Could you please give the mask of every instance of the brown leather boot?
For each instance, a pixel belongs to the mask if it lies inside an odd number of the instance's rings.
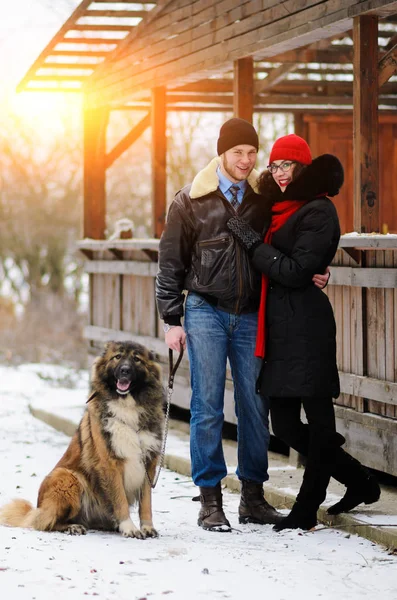
[[[282,519],[282,515],[264,499],[263,485],[258,483],[242,480],[241,485],[241,498],[239,508],[239,523],[245,523],[268,524],[276,524]]]
[[[214,487],[200,487],[200,494],[199,498],[201,503],[201,507],[198,518],[198,525],[204,529],[211,531],[223,532],[231,530],[230,524],[225,515],[222,506],[222,498],[221,485],[219,484]]]

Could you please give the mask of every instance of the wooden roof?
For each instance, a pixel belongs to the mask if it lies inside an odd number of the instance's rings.
[[[87,80],[99,66],[109,58],[126,37],[136,30],[137,26],[144,20],[148,20],[156,15],[156,2],[147,0],[138,3],[125,0],[83,0],[44,49],[19,84],[18,91],[40,91],[81,92]]]
[[[233,61],[251,55],[254,60],[255,91],[254,110],[333,109],[352,109],[352,23],[355,16],[370,14],[379,15],[379,61],[385,57],[394,60],[397,53],[397,3],[384,0],[211,0],[160,0],[156,3],[139,3],[110,0],[83,0],[42,53],[19,85],[20,90],[84,91],[93,105],[117,107],[149,107],[151,88],[166,86],[168,109],[232,110],[233,101]],[[392,77],[380,89],[379,110],[395,110],[397,106],[397,77]]]

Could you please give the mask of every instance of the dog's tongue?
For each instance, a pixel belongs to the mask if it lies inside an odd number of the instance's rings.
[[[126,391],[129,387],[130,386],[130,382],[128,382],[122,383],[119,379],[117,382],[117,388],[122,391]]]

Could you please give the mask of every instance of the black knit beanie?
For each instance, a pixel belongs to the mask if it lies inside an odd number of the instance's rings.
[[[224,123],[221,127],[217,144],[217,151],[219,156],[234,146],[245,144],[253,146],[258,150],[259,146],[258,134],[251,123],[241,118],[232,118]]]

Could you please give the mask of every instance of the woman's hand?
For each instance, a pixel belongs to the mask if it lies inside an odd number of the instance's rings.
[[[331,272],[330,271],[329,267],[327,267],[324,274],[315,274],[312,279],[313,283],[319,288],[322,289],[326,287],[329,281]]]
[[[256,231],[244,220],[237,217],[231,217],[227,222],[227,226],[230,231],[235,238],[244,249],[249,252],[253,251],[254,248],[263,242],[262,236]]]

